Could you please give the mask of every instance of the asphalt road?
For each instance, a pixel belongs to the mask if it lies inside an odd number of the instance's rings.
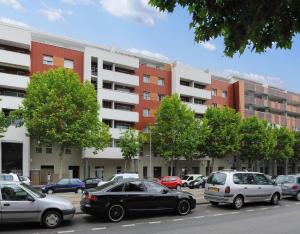
[[[199,205],[189,216],[179,216],[170,214],[160,215],[152,215],[148,216],[142,215],[129,217],[119,223],[110,223],[100,219],[86,215],[76,215],[72,222],[65,222],[62,227],[53,230],[43,229],[37,224],[25,224],[1,225],[0,232],[7,234],[14,233],[25,234],[29,233],[54,234],[72,233],[77,234],[82,233],[86,234],[91,233],[107,233],[111,234],[115,233],[130,234],[154,234],[158,233],[179,234],[183,233],[188,234],[198,233],[213,234],[279,234],[299,233],[299,223],[300,203],[290,199],[281,201],[280,206],[273,206],[263,203],[247,205],[242,209],[238,211],[234,210],[229,206],[222,206],[214,207],[210,205]]]

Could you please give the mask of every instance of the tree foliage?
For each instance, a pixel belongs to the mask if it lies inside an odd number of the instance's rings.
[[[4,111],[0,111],[0,138],[4,136],[4,134],[11,123],[11,119],[10,117],[6,117],[4,113],[2,112]]]
[[[157,7],[162,11],[173,12],[174,8],[179,5],[187,9],[192,16],[192,20],[190,26],[194,31],[196,42],[208,41],[221,36],[224,38],[225,49],[224,53],[228,56],[233,56],[236,52],[243,53],[246,47],[251,47],[253,51],[260,53],[265,51],[274,45],[278,48],[290,49],[292,46],[292,39],[300,30],[300,1],[292,0],[288,1],[276,0],[271,1],[265,0],[260,1],[256,0],[243,0],[245,1],[234,0],[230,1],[226,0],[150,0],[149,3],[153,6]]]
[[[240,143],[239,127],[240,129],[241,119],[240,114],[235,112],[233,109],[225,107],[219,108],[215,108],[211,107],[207,109],[207,110],[204,116],[204,122],[206,120],[209,131],[208,137],[204,143],[199,145],[199,150],[205,153],[203,154],[212,158],[222,158],[230,154],[236,153],[239,149]]]
[[[169,97],[165,97],[162,102],[157,112],[156,117],[156,121],[155,126],[153,130],[153,144],[155,152],[165,159],[169,161],[173,164],[173,160],[183,157],[187,159],[193,159],[196,155],[198,145],[200,141],[204,139],[207,134],[207,129],[205,128],[205,124],[201,124],[199,120],[195,119],[195,114],[186,104],[182,103],[179,96],[175,94]]]
[[[243,120],[240,131],[241,137],[241,148],[240,146],[241,159],[246,160],[252,165],[254,161],[259,160],[270,159],[271,155],[274,153],[274,149],[276,145],[276,138],[269,123],[265,120],[259,119],[255,116],[253,116]]]
[[[125,170],[127,170],[127,163],[131,160],[136,156],[138,155],[141,149],[142,144],[142,140],[140,139],[139,135],[136,130],[130,129],[128,130],[123,132],[120,138],[119,145],[120,149],[121,147],[122,154],[125,160]]]
[[[299,161],[300,159],[300,131],[296,131],[298,132],[294,132],[295,140],[293,149],[294,153],[294,159],[295,161]]]
[[[60,151],[59,155],[61,160],[60,177],[62,176],[62,158],[64,150],[66,146],[73,146],[81,148],[89,148],[93,147],[97,150],[101,150],[110,143],[110,135],[107,126],[99,121],[99,105],[97,101],[96,94],[93,86],[90,82],[80,83],[79,77],[73,70],[61,68],[57,68],[41,73],[34,73],[26,91],[26,95],[23,101],[23,107],[15,113],[21,115],[25,122],[29,135],[33,140],[38,142],[43,145],[51,144],[60,146]]]

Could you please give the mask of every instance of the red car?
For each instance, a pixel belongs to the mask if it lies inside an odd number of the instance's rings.
[[[176,176],[165,176],[161,178],[160,183],[168,188],[173,189],[177,188],[176,189],[178,190],[181,189],[182,185],[182,181],[181,181],[180,177]]]

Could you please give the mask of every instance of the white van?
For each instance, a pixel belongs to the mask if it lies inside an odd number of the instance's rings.
[[[100,181],[98,184],[98,186],[102,185],[108,182],[115,181],[120,181],[124,179],[139,179],[139,175],[136,173],[119,173],[117,174],[116,174],[111,177],[106,181]]]
[[[190,185],[188,184],[197,178],[203,176],[200,174],[189,174],[182,177],[182,187],[186,187]]]

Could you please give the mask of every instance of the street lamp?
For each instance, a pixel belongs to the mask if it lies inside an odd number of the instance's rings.
[[[149,142],[149,155],[150,153],[149,158],[149,171],[150,169],[149,173],[149,177],[152,178],[152,144],[151,139],[152,141],[151,137],[152,133],[151,135],[151,126],[149,129],[149,139],[150,137]]]

